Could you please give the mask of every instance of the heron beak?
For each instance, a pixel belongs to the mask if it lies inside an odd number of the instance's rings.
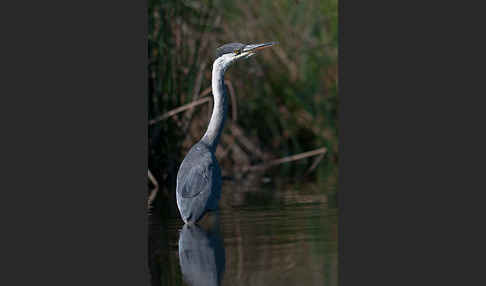
[[[254,54],[255,53],[260,50],[262,50],[277,44],[277,42],[264,42],[266,43],[254,44],[249,44],[244,47],[242,52],[249,52]]]

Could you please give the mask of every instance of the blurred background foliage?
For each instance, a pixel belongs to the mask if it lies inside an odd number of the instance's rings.
[[[239,0],[233,1],[211,0],[202,1],[178,0],[149,0],[148,71],[149,168],[166,194],[174,192],[178,167],[190,147],[201,138],[206,129],[211,111],[211,72],[215,49],[223,44],[231,42],[252,43],[275,41],[280,43],[245,61],[239,62],[226,73],[225,79],[231,96],[225,129],[216,154],[225,178],[244,181],[261,181],[263,177],[296,178],[314,183],[320,187],[337,184],[338,134],[337,55],[338,51],[337,0]],[[261,172],[243,172],[245,167],[259,165],[272,160],[322,148],[328,149],[324,156],[315,156],[278,165]],[[204,103],[177,113],[177,108],[207,97]]]

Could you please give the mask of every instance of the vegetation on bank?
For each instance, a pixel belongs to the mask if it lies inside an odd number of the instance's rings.
[[[211,71],[214,52],[217,47],[228,42],[256,43],[277,40],[278,45],[232,67],[225,76],[230,98],[228,119],[216,155],[225,176],[235,180],[260,178],[262,174],[269,177],[302,178],[319,186],[335,184],[337,176],[338,148],[338,130],[337,59],[338,51],[337,16],[337,0],[280,1],[260,0],[231,1],[211,0],[201,1],[149,0],[148,51],[149,58],[148,71],[149,168],[161,188],[170,193],[174,192],[177,169],[187,151],[203,134],[207,126],[211,110]],[[322,149],[326,152],[307,157],[298,157],[301,153]],[[273,167],[266,168],[269,162],[274,162]]]

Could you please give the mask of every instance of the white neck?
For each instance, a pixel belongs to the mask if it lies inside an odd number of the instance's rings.
[[[226,115],[227,107],[227,100],[226,95],[224,89],[224,74],[228,67],[229,67],[230,63],[226,62],[219,58],[213,63],[212,78],[212,92],[214,101],[212,115],[207,129],[204,135],[201,140],[204,143],[208,145],[213,152],[215,151],[221,134],[223,129]]]

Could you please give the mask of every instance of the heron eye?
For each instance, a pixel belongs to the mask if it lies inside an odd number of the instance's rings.
[[[234,54],[237,55],[241,52],[238,50],[234,50]]]

